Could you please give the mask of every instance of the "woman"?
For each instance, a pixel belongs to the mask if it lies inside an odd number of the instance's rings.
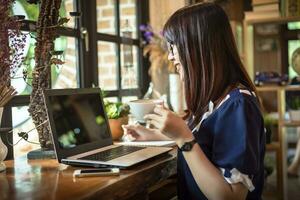
[[[262,115],[259,108],[259,103],[256,97],[255,88],[240,61],[228,18],[222,8],[212,3],[203,3],[183,8],[175,12],[169,19],[163,28],[164,35],[169,44],[169,59],[173,62],[185,85],[186,99],[188,110],[186,121],[174,113],[160,106],[155,107],[154,114],[150,114],[145,117],[156,129],[147,129],[139,125],[130,125],[124,126],[125,133],[130,134],[138,140],[173,139],[179,147],[178,156],[178,199],[211,199],[215,200],[228,199],[261,199],[264,179],[263,170],[263,163],[265,147],[265,139]]]

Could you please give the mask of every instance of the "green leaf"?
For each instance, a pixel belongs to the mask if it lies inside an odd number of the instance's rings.
[[[121,102],[113,103],[114,102],[105,101],[104,103],[105,107],[105,110],[109,119],[117,119],[128,115],[130,110],[130,109],[128,105]]]
[[[61,17],[58,21],[57,25],[60,26],[64,25],[64,24],[69,22],[70,19],[65,17],[62,18]]]
[[[51,64],[60,65],[64,65],[62,64],[66,63],[61,60],[57,58],[51,58],[50,63]]]

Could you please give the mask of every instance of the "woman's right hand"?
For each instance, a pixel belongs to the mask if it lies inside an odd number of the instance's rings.
[[[153,129],[147,128],[139,124],[134,124],[136,125],[124,125],[122,126],[125,135],[128,134],[135,138],[136,140],[140,141],[144,141],[149,140],[147,141],[164,140],[171,140],[165,136],[157,129]]]

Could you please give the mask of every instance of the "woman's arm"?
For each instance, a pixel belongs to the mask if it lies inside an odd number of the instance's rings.
[[[199,145],[195,144],[192,150],[188,152],[183,152],[186,161],[198,186],[208,199],[227,200],[239,200],[246,199],[247,194],[248,190],[242,183],[230,184],[225,180],[221,172],[218,168],[214,166],[206,156]],[[177,145],[181,147],[185,141],[191,141],[194,137],[191,131],[186,124],[180,117],[173,113],[168,110],[161,107],[156,107],[154,111],[156,114],[150,114],[145,117],[164,134],[176,141]]]
[[[241,200],[246,198],[248,191],[246,187],[242,183],[232,184],[227,183],[222,174],[220,170],[214,166],[206,156],[199,145],[196,143],[190,152],[183,152],[183,154],[187,163],[198,186],[208,199],[229,200]],[[178,146],[182,146],[183,141],[177,141]],[[188,136],[188,133],[184,134]],[[192,135],[191,131],[189,134]],[[191,139],[187,140],[190,141]]]

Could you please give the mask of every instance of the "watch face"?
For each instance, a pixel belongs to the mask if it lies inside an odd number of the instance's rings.
[[[186,143],[182,146],[181,150],[182,148],[182,151],[190,151],[192,148],[192,144],[190,143]]]
[[[184,143],[182,147],[179,149],[182,151],[191,151],[193,147],[193,146],[196,142],[195,138],[194,140],[193,140],[189,142]]]
[[[182,150],[180,151],[188,151],[192,150],[193,147],[196,142],[194,141],[190,141],[192,142],[188,142],[184,143],[180,149]]]

